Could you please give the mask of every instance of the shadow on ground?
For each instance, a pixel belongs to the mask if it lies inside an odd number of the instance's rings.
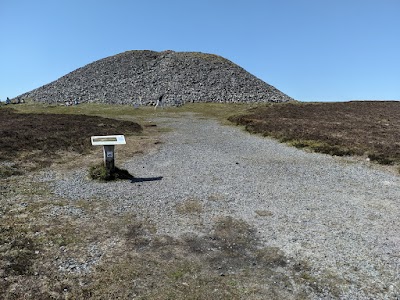
[[[130,179],[131,181],[131,183],[136,183],[149,182],[156,181],[160,181],[164,178],[161,176],[157,177],[153,177],[143,178],[135,178],[135,177]]]

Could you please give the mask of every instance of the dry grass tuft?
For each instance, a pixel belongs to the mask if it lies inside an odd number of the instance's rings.
[[[258,216],[262,217],[266,217],[273,216],[273,213],[271,211],[265,210],[256,210],[255,212]]]
[[[202,213],[203,211],[203,206],[200,200],[194,199],[188,199],[183,202],[176,205],[176,209],[177,213],[184,215],[186,214],[193,215],[197,215]]]

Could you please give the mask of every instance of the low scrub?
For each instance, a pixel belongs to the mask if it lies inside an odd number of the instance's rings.
[[[372,161],[382,164],[393,164],[400,163],[400,102],[392,101],[355,101],[343,103],[299,103],[277,104],[260,107],[251,110],[246,114],[229,118],[231,122],[244,126],[250,132],[272,137],[299,148],[308,148],[317,152],[340,156],[349,155],[366,155]]]
[[[4,178],[9,177],[15,175],[20,175],[23,173],[19,170],[18,165],[13,164],[9,164],[5,163],[6,164],[0,164],[0,178]]]
[[[90,142],[90,137],[94,135],[127,134],[125,135],[137,134],[142,132],[142,127],[137,123],[93,116],[81,115],[44,114],[26,113],[28,114],[17,113],[12,109],[4,107],[0,107],[0,177],[7,177],[21,173],[23,168],[22,165],[26,165],[29,170],[47,167],[53,163],[54,159],[59,158],[63,153],[86,154],[90,152],[93,148]],[[10,165],[14,165],[11,169]]]

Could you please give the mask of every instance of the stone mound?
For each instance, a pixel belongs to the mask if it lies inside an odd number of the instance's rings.
[[[159,97],[163,95],[163,102],[169,105],[179,105],[190,102],[285,102],[293,99],[272,86],[264,82],[230,61],[220,56],[196,52],[179,52],[169,51],[157,52],[146,50],[134,50],[101,59],[78,69],[50,83],[19,96],[19,98],[48,103],[60,103],[77,100],[82,103],[89,102],[116,104],[128,104],[149,105],[154,104]]]

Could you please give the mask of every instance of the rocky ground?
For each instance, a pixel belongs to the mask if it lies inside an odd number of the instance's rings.
[[[50,83],[19,96],[18,99],[32,100],[47,103],[63,103],[77,100],[82,103],[89,102],[113,104],[152,105],[163,95],[163,104],[177,106],[189,102],[233,102],[237,103],[272,102],[285,102],[293,99],[272,86],[264,82],[232,62],[218,55],[196,52],[180,52],[168,51],[158,52],[145,50],[141,51],[129,51],[101,59],[76,70]]]
[[[266,297],[280,299],[400,299],[400,225],[399,221],[400,177],[371,168],[365,163],[348,161],[324,155],[308,153],[267,139],[245,133],[239,128],[223,126],[215,121],[203,119],[190,114],[174,118],[155,118],[153,122],[174,130],[163,136],[161,148],[130,159],[122,166],[135,176],[135,180],[104,183],[89,181],[85,170],[76,169],[66,173],[44,172],[34,180],[49,186],[53,197],[67,200],[69,204],[52,210],[51,214],[85,218],[87,214],[84,209],[76,209],[80,205],[106,205],[107,211],[98,215],[118,216],[133,214],[148,225],[129,227],[135,238],[136,252],[160,250],[155,245],[176,249],[160,256],[169,262],[171,255],[177,259],[176,247],[182,247],[191,253],[186,259],[199,262],[199,269],[208,268],[215,278],[228,278],[240,286],[241,292],[229,294],[233,286],[226,287],[227,295],[220,294],[221,286],[207,291],[201,290],[197,277],[203,271],[184,271],[191,276],[182,281],[178,291],[192,284],[197,287],[187,291],[211,299],[262,299]],[[89,250],[90,258],[80,264],[64,255],[55,263],[62,272],[82,270],[104,263],[122,241],[118,236],[110,234],[106,242]],[[149,295],[137,287],[136,296]]]
[[[21,165],[3,160],[0,188],[0,296],[5,299],[286,299],[399,299],[399,206],[400,182],[397,170],[392,173],[362,159],[338,158],[299,150],[256,135],[247,134],[238,127],[223,126],[217,122],[185,110],[168,110],[113,108],[86,107],[86,112],[114,115],[121,119],[140,122],[143,130],[127,137],[128,144],[117,148],[117,164],[135,175],[135,179],[110,182],[97,182],[88,179],[89,166],[102,159],[101,149],[73,152],[60,151],[52,157],[51,130],[45,131],[50,143],[44,148],[19,153],[25,164]],[[30,126],[35,118],[65,137],[52,123],[45,123],[44,115],[20,115],[11,118],[7,116],[10,123],[25,118]],[[23,141],[32,140],[31,146],[41,145],[34,138],[33,132],[28,125]],[[47,115],[56,123],[68,124],[61,116]],[[97,118],[90,128],[104,127],[104,120]],[[70,112],[71,108],[53,106],[51,111]],[[206,111],[219,109],[226,115],[227,107],[210,106]],[[82,133],[77,122],[79,136],[91,136],[90,132]],[[5,137],[13,137],[12,133],[7,124]],[[68,121],[83,119],[67,116]],[[15,142],[6,143],[5,147],[15,146]],[[238,108],[229,108],[237,113]]]

